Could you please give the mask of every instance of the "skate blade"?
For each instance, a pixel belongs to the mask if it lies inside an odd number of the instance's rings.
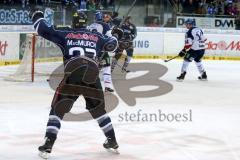
[[[114,91],[105,91],[105,93],[110,93],[108,94],[113,93],[114,93]]]
[[[106,90],[105,88],[105,92],[108,93],[114,93],[114,90]]]
[[[41,152],[40,150],[39,155],[40,157],[44,159],[49,159],[49,156],[50,154],[46,152]]]
[[[183,82],[183,79],[176,79],[177,82]]]
[[[198,80],[203,81],[209,81],[206,79],[201,79],[201,78]]]
[[[119,149],[115,149],[111,148],[110,149],[106,149],[109,153],[118,154],[119,154],[121,153],[117,150]]]

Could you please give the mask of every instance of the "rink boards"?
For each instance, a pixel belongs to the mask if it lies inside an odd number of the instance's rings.
[[[182,28],[158,28],[142,27],[138,27],[138,33],[137,37],[134,41],[134,59],[161,59],[170,58],[178,54],[184,45],[184,39],[186,30]],[[205,45],[206,49],[205,59],[214,60],[240,60],[240,39],[239,41],[240,32],[235,30],[226,31],[216,30],[212,30],[204,30],[207,40]],[[22,37],[28,33],[10,32],[6,33],[4,32],[0,32],[0,66],[14,64],[18,64],[21,58],[21,54],[22,44],[24,40]],[[54,50],[56,50],[56,46],[45,40],[41,40],[37,41],[37,45],[39,45],[39,48],[44,48],[50,53]],[[48,57],[50,61],[54,60],[55,61],[59,59],[52,59],[52,56],[46,57],[45,55],[44,61],[48,60]]]

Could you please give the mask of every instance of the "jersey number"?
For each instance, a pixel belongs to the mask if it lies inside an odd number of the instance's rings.
[[[91,58],[96,57],[96,50],[91,48],[85,48],[85,49],[81,47],[72,47],[74,48],[70,48],[69,51],[69,55],[72,56],[75,54],[73,53],[81,53],[78,55],[83,56],[91,56],[93,57]]]

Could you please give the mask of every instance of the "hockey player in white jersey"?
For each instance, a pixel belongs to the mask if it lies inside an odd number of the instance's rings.
[[[187,19],[185,22],[186,28],[189,30],[186,32],[185,39],[185,45],[184,47],[179,54],[180,57],[184,57],[184,60],[182,65],[181,72],[180,76],[177,77],[177,80],[180,81],[184,80],[185,76],[187,72],[187,69],[191,61],[192,62],[194,60],[200,74],[201,75],[197,78],[200,80],[207,80],[207,76],[206,72],[202,63],[202,59],[204,55],[205,51],[205,41],[207,40],[204,36],[203,30],[195,26],[195,21],[192,19]]]
[[[111,70],[111,66],[110,57],[108,52],[104,52],[102,59],[103,69],[103,79],[105,88],[105,92],[114,92],[112,83]],[[89,30],[98,32],[107,36],[109,37],[113,36],[111,34],[111,27],[108,23],[104,22],[104,16],[102,12],[97,12],[95,15],[95,22],[88,27]]]

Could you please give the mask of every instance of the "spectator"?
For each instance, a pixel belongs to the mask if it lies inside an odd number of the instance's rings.
[[[35,4],[40,5],[44,4],[43,3],[43,0],[35,0]]]
[[[181,0],[182,7],[183,9],[183,13],[193,13],[194,11],[193,0]]]
[[[192,3],[192,5],[194,9],[194,13],[198,14],[200,11],[199,12],[201,0],[194,0]]]
[[[234,5],[232,3],[228,3],[225,9],[225,15],[230,15],[234,16],[238,15],[239,12],[236,5],[232,6]]]
[[[87,3],[86,0],[80,0],[80,10],[86,11],[87,9],[87,5],[86,7]]]
[[[3,3],[6,4],[14,4],[14,0],[3,0]]]
[[[104,9],[106,9],[113,8],[115,3],[115,1],[113,0],[102,0],[102,5]]]
[[[217,9],[214,4],[215,3],[210,3],[212,4],[208,5],[207,12],[208,15],[212,16],[217,14]]]
[[[159,25],[159,20],[156,16],[153,20],[152,18],[152,22],[147,26],[150,27],[159,27],[160,23]]]
[[[232,4],[233,2],[233,0],[226,0],[227,5],[228,4]]]
[[[88,0],[87,3],[87,10],[94,11],[96,10],[96,5],[95,0]]]
[[[217,14],[219,15],[223,15],[224,13],[224,2],[222,1],[218,1],[216,5],[217,11],[218,11]]]
[[[206,14],[207,13],[206,8],[206,4],[205,6],[204,0],[200,0],[198,3],[198,7],[196,13],[199,14]]]
[[[96,10],[103,9],[101,4],[101,0],[95,0],[95,6]]]
[[[214,0],[205,0],[205,1],[206,4],[210,4],[214,2]]]
[[[22,0],[22,8],[24,8],[29,5],[29,0]]]
[[[175,2],[182,5],[182,12],[185,13],[189,13],[204,14],[208,13],[207,14],[212,16],[219,15],[230,15],[235,16],[239,14],[240,10],[240,0],[175,0]]]

